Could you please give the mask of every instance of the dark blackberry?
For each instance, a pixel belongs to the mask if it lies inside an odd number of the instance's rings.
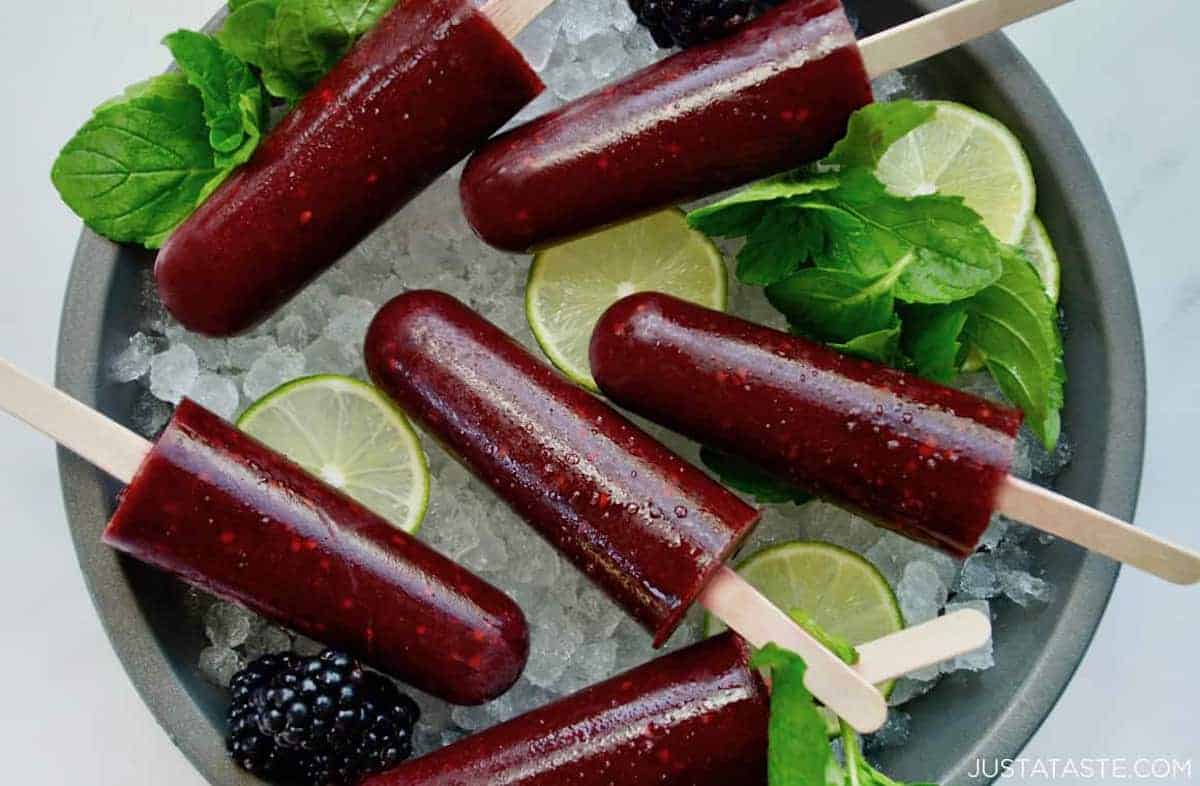
[[[321,786],[354,784],[367,774],[389,769],[410,756],[412,731],[419,716],[418,706],[385,677],[365,670],[356,661],[343,653],[327,650],[315,657],[303,658],[294,655],[268,656],[255,661],[235,677],[230,687],[235,697],[229,713],[230,736],[227,744],[238,766],[264,778]]]
[[[783,0],[629,0],[629,4],[641,24],[650,31],[656,43],[662,48],[689,47],[728,35],[765,10],[779,4]]]

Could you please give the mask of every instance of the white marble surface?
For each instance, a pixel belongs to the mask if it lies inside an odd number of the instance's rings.
[[[1158,532],[1197,545],[1194,446],[1200,439],[1200,373],[1195,342],[1200,342],[1200,268],[1195,263],[1196,184],[1200,179],[1195,129],[1200,122],[1200,56],[1195,48],[1200,6],[1190,0],[1080,0],[1012,31],[1013,37],[1043,74],[1082,136],[1116,208],[1133,264],[1142,308],[1149,364],[1150,434],[1138,522]],[[0,754],[10,783],[198,786],[203,783],[155,723],[130,686],[101,631],[82,584],[67,536],[52,450],[44,440],[0,416],[0,514],[10,545],[0,552],[0,676],[5,681],[0,712]],[[35,3],[10,3],[0,33],[0,93],[8,120],[0,126],[6,168],[0,187],[0,221],[9,234],[0,265],[0,354],[47,379],[51,375],[59,309],[78,224],[57,200],[46,175],[54,154],[98,100],[165,66],[167,56],[156,41],[176,26],[199,27],[221,0],[41,0]],[[1197,647],[1196,595],[1126,571],[1088,656],[1055,711],[1025,752],[1029,757],[1200,757],[1196,724],[1200,690],[1193,671]]]

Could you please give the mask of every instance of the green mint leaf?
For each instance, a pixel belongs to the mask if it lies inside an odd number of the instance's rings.
[[[272,65],[266,51],[266,40],[269,28],[277,12],[281,0],[243,0],[236,5],[230,5],[231,11],[222,28],[216,35],[219,42],[240,59],[255,66],[264,71]]]
[[[824,233],[821,224],[801,211],[778,204],[767,208],[758,225],[750,233],[745,244],[737,256],[737,278],[743,283],[759,286],[768,286],[794,275],[809,259],[823,247]]]
[[[789,617],[824,646],[849,665],[856,665],[859,660],[859,655],[854,646],[844,639],[826,631],[807,613],[799,609],[793,609],[788,612]]]
[[[894,318],[893,324],[883,329],[863,334],[844,342],[832,342],[830,346],[844,353],[887,365],[896,365],[900,359],[900,345],[902,330],[901,322],[898,318]]]
[[[792,325],[803,333],[824,341],[847,342],[864,334],[891,328],[894,317],[893,289],[897,275],[891,272],[871,279],[851,272],[819,268],[808,268],[766,289],[768,299],[774,307],[786,315]]]
[[[836,188],[838,181],[835,175],[816,175],[807,177],[802,173],[789,173],[755,183],[736,194],[704,207],[692,211],[686,216],[690,226],[711,236],[739,237],[748,235],[758,226],[767,210],[774,203],[805,196],[812,193]]]
[[[810,500],[812,495],[770,475],[758,467],[744,460],[706,446],[701,448],[700,457],[703,463],[718,476],[723,484],[735,490],[752,497],[761,504],[793,503],[802,504]]]
[[[960,198],[935,195],[908,198],[891,195],[870,171],[859,169],[843,171],[838,188],[811,196],[803,205],[821,210],[829,228],[828,254],[817,262],[820,266],[848,270],[867,276],[879,276],[900,265],[904,266],[895,288],[895,298],[908,303],[945,303],[969,297],[997,280],[1000,274],[999,244],[985,227],[979,215],[965,205]]]
[[[812,696],[803,683],[806,667],[802,657],[769,643],[752,657],[750,663],[753,668],[770,668],[772,683],[768,740],[768,777],[770,786],[811,786],[825,782],[831,751],[826,735],[825,723],[817,709]]]
[[[166,37],[164,41],[189,82],[200,91],[204,107],[204,114],[210,130],[209,140],[212,147],[220,156],[219,164],[227,166],[246,161],[261,137],[264,124],[264,100],[261,84],[245,63],[210,36],[185,30],[181,30]]]
[[[889,102],[873,103],[855,112],[850,119],[846,136],[838,142],[822,163],[830,166],[851,167],[863,167],[873,170],[886,151],[897,141],[914,129],[932,118],[936,110],[932,104],[922,104],[907,99]]]
[[[397,0],[279,0],[278,7],[266,30],[262,70],[264,82],[269,92],[293,102],[318,82],[346,53],[357,39],[373,27],[385,13],[392,8]]]
[[[134,86],[124,97],[104,103],[64,147],[52,167],[51,179],[65,203],[95,231],[117,242],[136,242],[151,248],[159,248],[173,229],[191,214],[212,183],[226,176],[214,160],[201,94],[176,75],[167,75]]]
[[[960,304],[911,306],[904,309],[902,344],[906,356],[911,360],[914,372],[921,376],[946,385],[952,382],[958,374],[958,360],[962,347],[960,337],[967,319],[965,308]]]
[[[1005,247],[1002,254],[1003,274],[996,283],[972,297],[966,304],[967,319],[963,329],[964,336],[982,352],[988,369],[1007,397],[1025,413],[1028,423],[1049,450],[1053,449],[1059,437],[1059,413],[1063,400],[1063,382],[1065,378],[1056,309],[1046,295],[1037,272],[1019,250]]]

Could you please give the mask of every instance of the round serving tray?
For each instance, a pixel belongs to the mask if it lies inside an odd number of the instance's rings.
[[[963,101],[999,118],[1023,140],[1039,183],[1039,211],[1063,260],[1062,301],[1068,327],[1065,341],[1068,381],[1064,426],[1074,445],[1074,459],[1056,479],[1058,491],[1123,518],[1133,515],[1141,469],[1145,431],[1145,366],[1139,316],[1129,266],[1109,203],[1081,142],[1041,79],[1002,35],[993,35],[919,65],[915,75],[939,97]],[[1035,558],[1057,590],[1052,603],[1028,608],[998,603],[995,624],[996,667],[981,673],[956,673],[904,708],[913,715],[911,741],[881,753],[882,765],[897,778],[960,784],[984,782],[967,776],[976,760],[1014,757],[1045,718],[1076,669],[1102,615],[1117,576],[1116,564],[1059,541],[1035,546]],[[253,784],[259,782],[234,767],[225,754],[223,714],[228,698],[199,675],[196,656],[204,644],[203,632],[182,613],[184,590],[180,583],[108,549],[98,539],[120,487],[96,468],[61,450],[60,469],[67,516],[81,568],[103,624],[134,685],[174,742],[212,784]],[[107,379],[107,362],[140,324],[145,268],[153,262],[149,253],[113,244],[85,230],[77,249],[62,311],[57,367],[57,386],[118,420],[129,424],[137,390]],[[931,0],[861,3],[864,30],[879,30],[948,3]]]

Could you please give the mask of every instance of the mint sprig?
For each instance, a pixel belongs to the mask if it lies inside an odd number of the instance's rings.
[[[839,762],[833,751],[826,733],[826,726],[813,698],[803,684],[807,665],[799,655],[770,643],[751,658],[750,667],[769,670],[771,681],[770,715],[768,733],[768,786],[906,786],[871,766],[863,756],[859,737],[852,727],[840,720],[840,737],[843,743],[843,760]],[[857,661],[857,652],[845,642],[821,630],[811,618],[799,611],[791,611],[792,617],[846,662],[852,664]],[[937,786],[931,783],[914,783],[907,786]]]
[[[934,194],[908,198],[889,193],[873,172],[886,148],[934,115],[934,107],[909,101],[870,105],[852,116],[846,137],[818,165],[764,180],[722,200],[691,212],[687,218],[693,227],[710,235],[747,238],[738,256],[737,276],[743,283],[765,287],[768,300],[788,318],[793,330],[853,355],[902,368],[946,384],[957,376],[968,344],[979,351],[1006,396],[1023,410],[1031,427],[1049,448],[1057,442],[1065,376],[1055,310],[1023,252],[996,241],[977,214],[956,197]]]
[[[701,448],[700,455],[701,460],[711,471],[715,473],[723,484],[737,491],[752,497],[760,504],[785,503],[803,504],[812,498],[809,493],[778,479],[772,475],[742,459],[706,446]]]

